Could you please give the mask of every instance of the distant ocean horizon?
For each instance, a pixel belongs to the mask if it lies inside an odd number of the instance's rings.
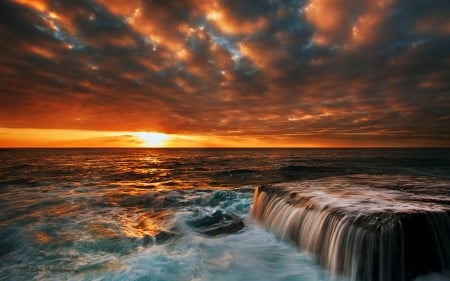
[[[0,280],[296,280],[304,281],[337,279],[319,264],[312,255],[283,240],[258,223],[250,214],[253,202],[253,194],[257,186],[331,178],[337,179],[354,175],[361,179],[388,176],[408,184],[431,182],[448,187],[450,183],[450,148],[0,148],[0,273]],[[208,228],[215,219],[235,222],[231,227]],[[434,275],[417,280],[447,280],[443,277]],[[393,184],[390,189],[402,188]]]
[[[286,147],[282,146],[278,147],[248,147],[244,146],[242,147],[222,146],[188,147],[177,147],[179,146],[171,147],[106,147],[108,146],[96,147],[82,146],[78,147],[74,146],[38,146],[34,147],[24,146],[25,147],[18,146],[16,147],[0,147],[1,150],[25,150],[29,149],[36,150],[47,150],[70,149],[82,149],[94,150],[98,149],[100,150],[104,149],[119,150],[191,150],[215,150],[219,149],[226,150],[337,150],[384,150],[382,149],[391,150],[431,150],[440,149],[445,150],[450,149],[450,146],[397,146],[352,146],[320,147],[322,146],[314,147],[296,147],[298,146]]]

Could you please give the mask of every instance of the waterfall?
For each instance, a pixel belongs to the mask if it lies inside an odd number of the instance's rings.
[[[324,180],[315,180],[269,186],[260,186],[255,190],[251,212],[253,217],[284,240],[294,241],[300,249],[311,253],[319,263],[338,276],[344,276],[350,280],[377,281],[407,281],[425,273],[449,271],[450,267],[450,206],[442,203],[442,196],[438,196],[441,201],[438,205],[429,195],[425,200],[416,193],[380,188],[378,179],[364,183],[359,182],[358,177],[336,178]]]

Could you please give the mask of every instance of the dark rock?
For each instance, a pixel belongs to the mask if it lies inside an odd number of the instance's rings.
[[[199,233],[211,236],[215,236],[223,234],[231,234],[236,233],[243,229],[245,225],[244,225],[243,221],[239,218],[235,218],[235,219],[220,222],[207,227],[202,228],[198,229]]]
[[[202,234],[213,236],[224,234],[230,234],[235,233],[243,229],[245,225],[244,224],[241,218],[233,214],[229,214],[219,210],[210,215],[206,215],[196,219],[187,222],[188,224],[196,229],[196,231]]]
[[[193,220],[187,222],[190,226],[198,228],[199,227],[204,227],[213,225],[222,221],[230,220],[236,217],[236,216],[222,212],[220,210],[215,212],[211,215],[201,216],[203,217]]]
[[[260,186],[255,191],[252,212],[253,217],[284,239],[293,241],[302,249],[312,253],[318,262],[337,275],[345,276],[354,281],[410,281],[422,275],[434,272],[450,272],[450,182],[425,178],[398,176],[352,175],[354,176],[334,177],[281,184]]]

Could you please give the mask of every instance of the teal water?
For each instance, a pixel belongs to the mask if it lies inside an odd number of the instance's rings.
[[[450,179],[450,151],[445,149],[357,149],[353,150],[321,149],[237,149],[26,149],[0,150],[0,280],[297,280],[304,281],[337,279],[316,263],[313,256],[280,239],[254,221],[249,214],[254,188],[262,184],[294,181],[352,174],[369,174],[413,175],[444,182]],[[212,236],[203,233],[191,223],[212,215],[218,211],[243,221],[244,228]],[[432,274],[418,280],[445,280],[444,276]]]

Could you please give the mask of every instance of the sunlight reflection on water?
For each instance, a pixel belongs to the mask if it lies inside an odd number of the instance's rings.
[[[448,152],[437,151],[415,152],[416,158],[411,158],[409,152],[295,150],[155,150],[137,149],[133,150],[83,149],[45,150],[13,150],[0,153],[0,204],[2,208],[0,215],[0,280],[61,280],[65,279],[92,280],[296,280],[304,281],[328,280],[329,276],[308,254],[298,252],[292,245],[282,242],[273,235],[255,224],[248,215],[252,200],[253,191],[256,185],[354,173],[397,173],[414,173],[419,176],[449,179]],[[218,210],[235,215],[243,220],[245,227],[235,234],[206,237],[187,223],[192,220],[213,213]],[[425,166],[428,158],[433,158],[433,166]],[[392,158],[380,157],[387,153],[393,153]]]

